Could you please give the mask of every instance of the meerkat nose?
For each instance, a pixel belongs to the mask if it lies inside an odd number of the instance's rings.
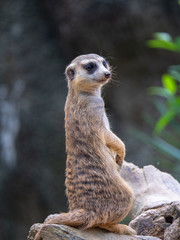
[[[106,79],[110,78],[111,76],[112,75],[108,72],[107,72],[104,74]]]

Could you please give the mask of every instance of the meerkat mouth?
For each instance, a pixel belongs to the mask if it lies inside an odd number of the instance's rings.
[[[103,83],[107,82],[111,79],[109,78],[104,78],[99,80],[98,81],[98,82]]]

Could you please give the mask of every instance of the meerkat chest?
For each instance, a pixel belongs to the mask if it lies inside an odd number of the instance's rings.
[[[104,110],[103,121],[105,128],[109,130],[110,128],[110,124],[107,116]]]

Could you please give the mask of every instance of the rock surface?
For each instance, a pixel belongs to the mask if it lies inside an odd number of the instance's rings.
[[[152,237],[148,236],[128,236],[115,234],[104,230],[98,229],[93,229],[87,230],[85,231],[70,227],[62,225],[48,224],[42,228],[42,232],[41,237],[42,235],[43,240],[139,240],[159,240],[159,238]],[[31,228],[27,240],[33,240],[37,231],[41,226],[41,224],[34,224]]]
[[[129,184],[132,188],[134,192],[134,203],[131,212],[131,216],[133,220],[130,222],[130,226],[137,231],[138,235],[150,235],[158,237],[165,240],[180,240],[180,185],[178,181],[173,178],[169,173],[162,172],[153,166],[147,166],[140,168],[134,164],[125,162],[121,170],[121,175]]]
[[[41,236],[43,240],[61,240],[59,239],[73,240],[134,240],[138,239],[143,240],[156,240],[160,239],[165,240],[180,240],[180,185],[178,181],[174,179],[171,175],[161,171],[152,166],[145,166],[143,169],[131,163],[124,162],[123,166],[120,172],[121,175],[132,188],[134,192],[134,203],[130,214],[133,220],[130,222],[130,226],[137,231],[139,236],[123,236],[100,229],[82,230],[63,225],[47,224],[41,228]],[[35,224],[31,227],[28,240],[33,240],[37,231],[39,230],[42,225],[40,224]]]

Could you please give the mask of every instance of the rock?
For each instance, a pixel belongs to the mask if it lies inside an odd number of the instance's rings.
[[[165,229],[164,240],[175,240],[180,239],[180,218],[176,219],[166,230]]]
[[[125,162],[121,170],[121,175],[132,188],[134,192],[134,203],[131,212],[131,216],[135,219],[130,222],[130,226],[137,231],[138,235],[149,235],[158,237],[165,240],[176,240],[180,239],[180,185],[178,181],[173,178],[169,173],[162,172],[153,166],[145,166],[144,168],[140,168],[131,163],[127,163]]]
[[[41,230],[41,236],[43,240],[83,240],[138,240],[136,239],[145,240],[156,240],[160,239],[167,240],[180,240],[180,184],[169,174],[162,172],[153,166],[145,166],[144,168],[140,168],[131,163],[124,162],[123,166],[120,172],[121,175],[132,188],[134,192],[134,203],[130,214],[133,220],[130,222],[130,226],[138,232],[138,236],[130,236],[120,235],[97,228],[87,230],[83,230],[63,225],[47,224],[44,225]],[[31,227],[28,240],[33,240],[37,231],[39,230],[42,225],[40,224],[36,224]]]
[[[42,228],[42,232],[41,235],[43,240],[138,240],[136,239],[143,240],[159,240],[158,238],[142,236],[132,236],[120,235],[113,233],[108,232],[108,231],[96,228],[97,229],[81,230],[71,227],[62,225],[48,224]],[[27,240],[33,240],[37,231],[38,231],[41,226],[41,224],[34,224],[31,228]]]

